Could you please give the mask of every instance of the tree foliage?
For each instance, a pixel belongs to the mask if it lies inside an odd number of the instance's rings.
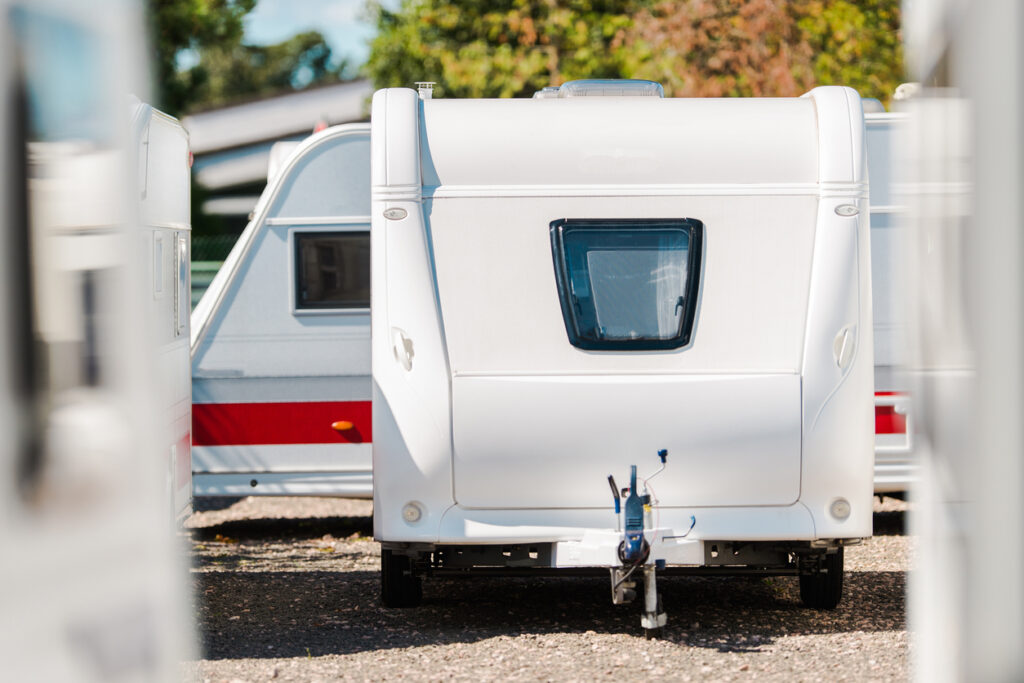
[[[195,100],[194,91],[198,80],[203,78],[203,73],[194,69],[179,71],[178,60],[182,52],[220,44],[240,44],[243,33],[243,19],[254,7],[257,0],[147,0],[151,29],[151,41],[154,53],[155,76],[160,99],[159,106],[173,114],[181,114]]]
[[[670,0],[658,3],[638,15],[627,39],[631,54],[630,71],[633,76],[661,81],[668,94],[676,96],[789,96],[801,94],[813,83],[812,50],[788,9],[788,4],[774,0],[751,0],[741,3],[730,0]]]
[[[408,86],[417,81],[436,81],[441,94],[460,97],[505,97],[528,96],[542,87],[577,78],[622,77],[626,58],[624,40],[634,14],[644,3],[640,0],[461,0],[452,3],[440,0],[405,0],[395,13],[377,6],[378,34],[372,44],[367,70],[377,86]]]
[[[314,84],[322,84],[341,81],[347,66],[346,60],[336,64],[332,59],[332,52],[323,35],[315,31],[300,33],[283,42],[268,46],[253,46],[237,43],[220,44],[199,49],[199,63],[191,70],[195,82],[193,95],[197,103],[204,107],[218,106],[242,99],[274,94]]]
[[[896,88],[905,78],[900,30],[900,4],[894,0],[800,0],[794,3],[793,11],[799,27],[814,55],[813,68],[816,84],[845,84],[856,89],[865,97],[874,97],[888,102]]]
[[[179,115],[195,109],[222,105],[236,100],[261,96],[297,88],[341,80],[348,66],[347,62],[333,60],[330,46],[319,32],[304,32],[276,45],[256,46],[243,44],[244,18],[255,7],[257,0],[147,0],[152,28],[152,41],[155,52],[156,75],[161,107],[171,113]],[[181,67],[181,57],[188,50],[195,63],[185,68]]]
[[[904,75],[899,33],[899,0],[496,0],[404,0],[394,13],[378,7],[378,34],[372,45],[367,71],[378,87],[408,85],[421,80],[436,80],[443,95],[467,97],[528,96],[540,88],[576,78],[646,78],[662,82],[668,94],[678,96],[786,96],[799,94],[816,85],[841,84],[857,88],[863,96],[887,100]]]

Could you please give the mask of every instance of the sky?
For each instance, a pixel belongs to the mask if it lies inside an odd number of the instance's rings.
[[[375,33],[365,0],[258,0],[256,7],[247,17],[245,23],[245,43],[261,45],[277,43],[305,30],[318,30],[325,36],[336,57],[348,57],[354,67],[365,62],[368,52],[368,43]],[[387,7],[398,6],[398,0],[382,2]]]

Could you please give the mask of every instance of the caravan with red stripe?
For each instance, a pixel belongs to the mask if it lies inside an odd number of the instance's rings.
[[[272,153],[268,184],[253,213],[253,217],[193,313],[192,352],[193,396],[193,465],[195,495],[331,495],[371,497],[371,415],[369,277],[369,126],[361,123],[330,127],[297,145],[282,142]]]

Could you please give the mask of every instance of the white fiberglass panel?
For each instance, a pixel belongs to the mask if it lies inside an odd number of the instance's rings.
[[[460,506],[475,508],[536,508],[609,507],[612,502],[606,479],[610,473],[622,487],[628,484],[630,465],[637,464],[640,476],[650,475],[658,466],[657,450],[669,449],[668,466],[651,484],[662,507],[781,505],[793,503],[799,497],[801,452],[800,379],[795,374],[737,376],[591,376],[455,377],[453,384],[454,466],[455,498]]]
[[[369,214],[370,198],[370,155],[369,134],[341,135],[321,143],[311,150],[306,151],[290,170],[268,215],[272,217],[300,217],[365,216]]]
[[[303,234],[342,230],[365,230],[367,226],[300,226],[265,226],[256,237],[246,260],[238,265],[234,286],[227,291],[203,339],[193,351],[193,375],[197,377],[283,377],[368,376],[370,371],[369,314],[367,309],[326,310],[312,316],[299,316],[294,313],[294,248],[288,232]]]
[[[813,242],[817,216],[817,198],[800,196],[686,197],[564,197],[435,199],[425,203],[436,265],[437,283],[451,367],[453,374],[730,373],[797,372],[801,363]],[[550,232],[551,221],[566,218],[693,218],[703,222],[703,254],[696,291],[696,313],[690,343],[681,349],[651,352],[582,351],[570,344],[560,303]]]
[[[536,100],[489,100],[437,99],[423,102],[420,138],[424,187],[500,185],[537,186],[616,184],[816,183],[818,179],[818,126],[814,101],[795,98],[684,98],[650,99],[613,97]]]
[[[187,228],[190,224],[190,175],[187,161],[189,157],[188,136],[177,121],[161,113],[149,110],[149,122],[142,141],[140,141],[139,164],[145,168],[139,171],[145,175],[141,182],[139,201],[140,223],[149,226]]]
[[[198,473],[228,473],[232,472],[251,473],[282,472],[360,472],[369,473],[371,469],[371,443],[357,444],[293,444],[206,446],[194,446],[193,451],[193,470]]]

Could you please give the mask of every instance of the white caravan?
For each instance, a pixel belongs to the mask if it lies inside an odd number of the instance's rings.
[[[326,129],[299,144],[284,161],[275,153],[268,185],[249,223],[192,315],[193,467],[195,495],[329,495],[371,497],[370,345],[369,125],[347,124]]]
[[[340,495],[363,498],[371,496],[370,459],[369,303],[366,289],[353,306],[320,313],[316,329],[298,324],[308,313],[296,307],[291,298],[303,271],[297,270],[295,231],[351,232],[355,240],[334,241],[331,248],[365,277],[369,277],[368,223],[369,125],[351,124],[333,127],[302,142],[282,142],[272,148],[267,189],[252,219],[220,273],[212,292],[195,308],[193,340],[202,340],[202,351],[193,354],[194,401],[196,405],[195,495]],[[904,120],[903,114],[865,113],[871,200],[871,241],[875,352],[875,493],[906,491],[915,474],[909,394],[899,375],[901,294],[898,249],[903,211],[893,196],[891,163],[893,138]],[[286,345],[267,343],[280,335],[331,335],[335,342],[313,346],[304,342],[301,354]],[[359,427],[347,435],[322,429],[335,421]],[[347,197],[342,213],[324,203],[336,192]],[[303,424],[295,421],[312,408],[321,413]],[[360,206],[356,193],[364,192],[367,200]],[[290,431],[268,432],[270,424]],[[229,328],[222,332],[221,323],[230,316]],[[351,286],[363,289],[357,278]]]
[[[867,181],[862,105],[855,90],[826,86],[794,99],[669,99],[632,95],[630,84],[576,82],[535,100],[432,100],[407,89],[379,90],[372,102],[372,284],[374,531],[382,546],[382,599],[387,606],[413,606],[421,599],[421,577],[471,571],[516,572],[609,568],[616,603],[643,593],[642,626],[651,634],[666,621],[656,595],[655,570],[799,573],[802,599],[811,607],[834,608],[842,589],[843,547],[872,534],[873,362]]]
[[[163,444],[164,489],[170,516],[179,521],[191,513],[191,385],[189,361],[189,302],[190,182],[188,136],[177,120],[138,101],[130,105],[128,147],[135,172],[135,187],[126,198],[130,203],[127,217],[136,226],[123,234],[132,241],[133,281],[140,292],[145,319],[136,321],[153,356],[155,395],[162,421],[153,437]],[[99,187],[112,167],[122,162],[117,156],[94,153],[78,143],[39,142],[30,144],[28,162],[33,175],[29,186],[31,202],[36,206],[34,295],[38,302],[35,313],[46,354],[44,362],[55,391],[62,391],[82,380],[87,386],[100,381],[95,336],[100,333],[87,322],[101,295],[100,272],[118,263],[119,255],[100,258],[100,252],[119,248],[98,238],[115,221],[120,219]],[[79,368],[80,354],[88,360]]]
[[[148,324],[156,354],[160,406],[164,420],[163,435],[166,443],[168,496],[176,519],[182,519],[191,512],[192,495],[191,462],[190,288],[190,235],[191,231],[190,180],[190,153],[187,133],[176,119],[143,103],[137,103],[131,111],[131,148],[135,153],[138,211],[137,252],[143,273],[141,283],[150,293],[145,302],[150,318]]]

